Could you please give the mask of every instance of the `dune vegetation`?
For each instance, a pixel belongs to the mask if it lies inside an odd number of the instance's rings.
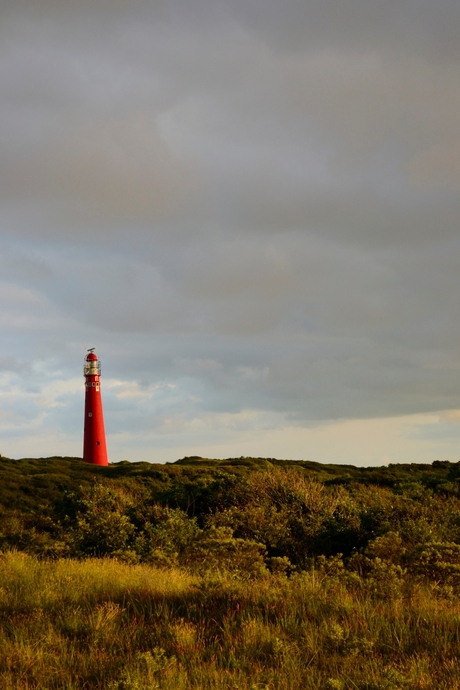
[[[0,460],[0,689],[189,689],[268,690],[300,689],[349,690],[460,689],[460,670],[457,663],[460,638],[460,499],[458,493],[459,465],[447,463],[367,469],[241,458],[226,462],[189,458],[169,466],[122,463],[106,468],[86,467],[78,459],[10,460]]]
[[[338,568],[313,570],[307,573],[245,577],[223,572],[194,575],[184,569],[163,569],[145,565],[133,565],[107,559],[40,561],[35,557],[16,552],[3,554],[1,565],[1,604],[0,671],[2,688],[53,688],[174,689],[229,688],[330,689],[396,690],[400,688],[436,688],[450,690],[460,687],[458,660],[460,606],[455,597],[437,596],[430,587],[391,578],[387,585],[384,576],[367,582]]]

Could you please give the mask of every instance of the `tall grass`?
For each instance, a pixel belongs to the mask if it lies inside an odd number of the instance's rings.
[[[294,690],[387,690],[427,688],[453,690],[460,688],[460,669],[457,665],[460,636],[460,606],[457,598],[437,597],[429,586],[412,584],[392,597],[367,589],[359,579],[306,573],[294,577],[276,576],[247,579],[224,573],[195,576],[184,570],[162,570],[143,565],[129,565],[111,560],[63,561],[44,562],[22,553],[4,553],[0,558],[0,688],[7,690],[74,690],[90,687],[113,690],[183,689]]]

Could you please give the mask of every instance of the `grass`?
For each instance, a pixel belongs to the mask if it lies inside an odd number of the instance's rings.
[[[269,576],[253,580],[217,573],[197,577],[184,570],[162,570],[143,565],[129,565],[112,560],[62,561],[46,562],[21,553],[8,552],[0,557],[0,687],[5,690],[102,688],[116,690],[181,689],[303,690],[389,690],[427,688],[454,690],[460,687],[460,669],[457,665],[460,624],[460,603],[455,597],[439,596],[425,585],[410,584],[399,596],[390,597],[369,592],[357,578],[323,577],[313,572],[291,577]]]

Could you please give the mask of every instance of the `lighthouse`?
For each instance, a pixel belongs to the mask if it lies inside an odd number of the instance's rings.
[[[88,352],[84,362],[85,392],[85,409],[84,432],[83,460],[88,463],[104,466],[108,466],[108,459],[105,434],[102,403],[100,385],[101,367],[100,362],[94,352],[92,347]]]

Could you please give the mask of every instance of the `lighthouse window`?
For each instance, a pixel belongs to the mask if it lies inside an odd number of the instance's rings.
[[[92,412],[89,412],[88,415],[88,417],[92,417]]]
[[[98,441],[96,441],[96,445],[99,446],[100,444],[100,442]]]

